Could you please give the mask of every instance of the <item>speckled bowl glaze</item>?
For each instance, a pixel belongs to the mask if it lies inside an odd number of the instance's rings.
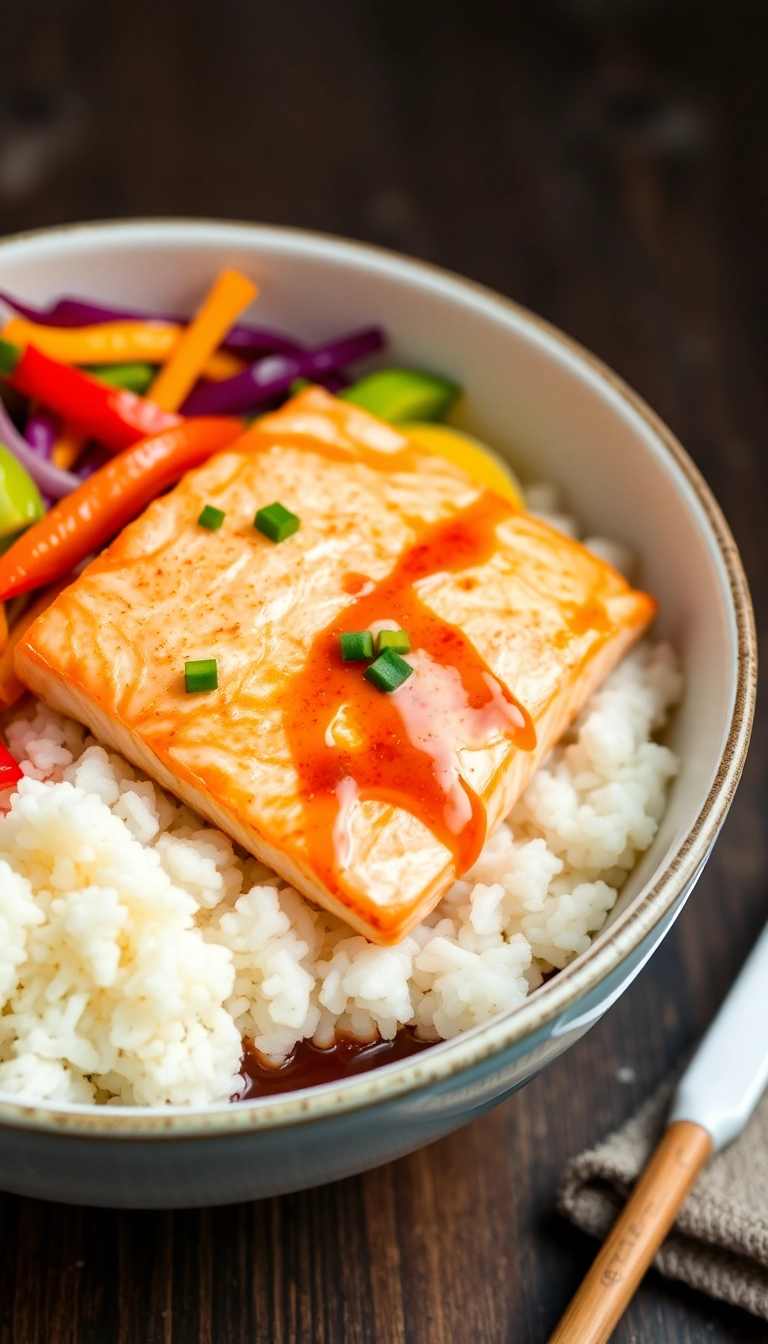
[[[468,1122],[523,1085],[588,1030],[634,979],[672,925],[697,880],[726,814],[743,767],[753,715],[756,672],[755,639],[749,593],[735,546],[714,498],[674,436],[620,379],[567,337],[508,300],[439,270],[374,248],[289,229],[220,222],[162,220],[75,226],[11,238],[0,243],[0,286],[39,303],[67,292],[159,310],[191,310],[218,268],[239,266],[259,281],[258,320],[319,340],[347,328],[379,321],[392,337],[388,358],[452,374],[467,390],[460,421],[509,457],[522,477],[557,480],[588,531],[622,539],[643,558],[642,583],[660,599],[659,633],[675,642],[684,662],[688,688],[668,739],[683,761],[655,842],[633,873],[604,929],[587,952],[510,1013],[421,1055],[336,1084],[232,1106],[132,1110],[120,1107],[25,1105],[0,1095],[0,1188],[43,1198],[107,1206],[173,1207],[233,1202],[268,1196],[333,1180],[398,1157]]]

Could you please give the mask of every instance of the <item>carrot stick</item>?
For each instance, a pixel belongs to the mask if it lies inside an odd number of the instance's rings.
[[[227,270],[220,274],[195,318],[183,332],[174,351],[150,388],[147,397],[166,411],[177,411],[182,404],[205,368],[207,362],[238,317],[255,297],[258,291],[251,281],[237,271]]]
[[[14,652],[21,638],[37,618],[73,580],[74,575],[70,573],[64,578],[44,591],[23,613],[12,627],[0,657],[0,709],[5,710],[15,703],[27,689],[17,676],[14,669]]]
[[[96,366],[137,361],[161,364],[174,357],[187,330],[175,324],[129,321],[117,321],[76,328],[47,327],[16,316],[6,324],[2,332],[2,338],[20,346],[33,345],[49,357],[66,364]],[[242,370],[244,364],[232,354],[211,351],[209,357],[204,358],[198,371],[214,381],[233,376]]]
[[[28,528],[0,558],[0,601],[55,581],[89,555],[98,550],[129,521],[138,515],[157,494],[215,453],[226,448],[243,433],[242,421],[231,418],[197,418],[186,419],[125,449],[57,503],[39,521]]]

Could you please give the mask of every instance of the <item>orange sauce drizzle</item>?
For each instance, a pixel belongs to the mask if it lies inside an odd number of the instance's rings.
[[[314,870],[328,888],[342,899],[356,896],[344,879],[344,811],[353,799],[387,802],[416,816],[453,855],[457,875],[466,871],[477,858],[486,836],[486,812],[480,796],[456,773],[452,796],[439,765],[464,745],[480,746],[486,742],[456,740],[456,715],[442,714],[439,687],[436,704],[427,707],[428,734],[413,737],[413,709],[408,717],[398,703],[417,674],[392,694],[379,691],[363,677],[365,662],[343,662],[340,649],[341,633],[366,630],[377,622],[391,622],[409,633],[413,662],[421,657],[430,669],[448,669],[451,709],[455,710],[457,690],[462,712],[487,729],[488,741],[506,737],[523,750],[533,750],[536,739],[531,717],[493,676],[475,647],[459,628],[439,618],[419,597],[416,584],[429,575],[469,569],[489,561],[496,547],[496,526],[515,512],[514,507],[489,490],[468,507],[447,520],[425,528],[386,578],[376,583],[359,574],[348,574],[344,587],[353,600],[315,640],[305,666],[286,693],[285,727],[299,781],[309,856]],[[328,736],[341,709],[352,732]]]

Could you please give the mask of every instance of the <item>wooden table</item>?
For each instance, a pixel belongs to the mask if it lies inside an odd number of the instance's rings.
[[[766,413],[766,9],[761,0],[706,4],[704,0],[533,0],[528,4],[282,0],[282,4],[69,0],[67,5],[6,6],[0,50],[0,219],[4,231],[94,216],[194,214],[292,223],[373,240],[468,274],[540,311],[606,359],[665,416],[711,481],[742,547],[763,631],[768,620]],[[359,1344],[491,1344],[544,1342],[596,1249],[554,1213],[555,1187],[566,1160],[629,1114],[706,1025],[766,916],[768,751],[758,730],[743,784],[713,859],[678,924],[640,979],[591,1034],[518,1095],[480,1121],[420,1153],[358,1179],[269,1202],[198,1212],[113,1214],[0,1197],[0,1344]],[[767,1326],[651,1274],[617,1333],[617,1341],[764,1341]]]

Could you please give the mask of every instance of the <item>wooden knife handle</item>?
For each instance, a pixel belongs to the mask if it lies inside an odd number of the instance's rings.
[[[624,1209],[611,1230],[594,1263],[550,1340],[550,1344],[605,1344],[638,1286],[712,1151],[712,1138],[703,1127],[688,1121],[678,1121],[668,1128],[644,1171]]]

